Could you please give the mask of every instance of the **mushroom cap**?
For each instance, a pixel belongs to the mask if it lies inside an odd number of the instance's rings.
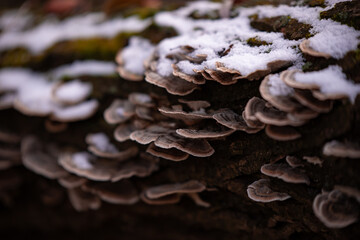
[[[91,180],[98,181],[112,181],[114,182],[134,176],[145,177],[149,175],[154,171],[158,170],[157,159],[151,158],[147,156],[141,155],[136,159],[129,161],[120,163],[116,161],[105,159],[97,159],[93,156],[85,152],[81,152],[79,153],[66,153],[62,155],[59,159],[59,163],[68,171],[79,176],[81,176]]]
[[[198,125],[198,128],[193,127],[190,129],[177,129],[176,132],[177,134],[186,138],[198,139],[205,138],[218,138],[225,137],[235,132],[235,130],[220,125],[220,126],[216,124],[212,124],[210,125],[206,125],[202,127]]]
[[[252,120],[246,116],[246,114],[244,110],[242,113],[242,117],[246,123],[250,128],[259,129],[260,129],[259,132],[260,130],[265,128],[265,124],[260,121],[256,119],[257,120]],[[253,115],[252,117],[254,117]]]
[[[279,110],[272,107],[264,107],[263,109],[259,109],[257,110],[259,111],[255,112],[255,117],[260,121],[266,124],[268,124],[278,126],[285,126],[289,125],[294,126],[300,126],[304,124],[305,124],[306,120],[296,118],[296,117],[285,112]]]
[[[86,211],[90,209],[95,210],[100,208],[101,206],[101,201],[96,195],[86,192],[85,192],[79,188],[71,188],[73,189],[68,189],[68,193],[69,199],[74,209],[80,212],[82,211]]]
[[[195,111],[199,111],[199,110],[207,108],[211,106],[211,105],[208,101],[198,100],[190,100],[182,99],[178,99],[178,102],[186,104],[189,108]]]
[[[151,96],[147,94],[143,93],[135,92],[131,93],[130,93],[128,97],[129,102],[133,104],[133,105],[137,105],[147,107],[155,107],[155,104]]]
[[[255,117],[255,113],[260,111],[264,109],[266,107],[265,104],[266,103],[264,100],[257,97],[252,97],[247,103],[244,110],[244,116],[243,114],[244,120],[249,120],[256,121],[258,120],[256,116]]]
[[[52,121],[53,120],[61,122],[73,122],[87,119],[94,115],[98,109],[99,103],[97,100],[93,99],[94,100],[89,100],[78,104],[66,107],[56,108],[52,113],[50,117]]]
[[[87,179],[80,177],[77,176],[72,174],[68,174],[68,175],[59,178],[58,181],[60,185],[68,189],[74,188],[78,188],[79,187],[88,181],[87,180]]]
[[[23,139],[21,143],[21,147],[22,159],[24,166],[36,173],[48,178],[53,179],[64,177],[68,174],[62,167],[57,164],[57,159],[59,152],[58,148],[54,145],[47,144],[45,145],[40,142],[36,137],[32,136],[28,136]]]
[[[205,72],[208,73],[211,78],[216,81],[223,85],[231,85],[236,83],[237,81],[237,79],[234,79],[234,74],[217,70],[207,69],[205,69]]]
[[[137,155],[138,151],[138,147],[136,146],[129,147],[125,150],[122,151],[118,150],[116,146],[112,144],[107,136],[103,133],[98,133],[94,134],[88,134],[86,137],[86,143],[89,144],[88,150],[98,157],[110,158],[115,159],[118,161],[123,161],[131,158]]]
[[[139,130],[135,131],[130,134],[130,139],[137,142],[141,144],[148,144],[155,141],[156,140],[161,136],[168,133],[172,132],[172,130],[157,125],[153,125],[143,130]]]
[[[158,147],[153,143],[151,143],[148,147],[146,151],[148,153],[154,156],[163,158],[168,160],[175,161],[181,161],[186,160],[189,156],[190,155],[186,153],[174,148],[166,149]]]
[[[296,89],[308,89],[310,90],[317,89],[320,87],[316,84],[310,83],[305,83],[299,82],[295,80],[295,74],[300,73],[301,73],[301,71],[297,69],[291,69],[293,70],[289,70],[283,71],[280,75],[280,79],[287,85]]]
[[[353,158],[355,159],[360,158],[360,149],[359,145],[352,143],[344,143],[334,140],[333,141],[326,143],[323,148],[323,154],[329,156],[341,157],[346,158]]]
[[[314,111],[321,113],[325,113],[330,111],[332,109],[333,103],[332,101],[328,100],[322,101],[314,97],[310,90],[295,89],[294,96],[296,99],[298,101],[303,105],[309,108]]]
[[[119,182],[113,183],[104,182],[100,183],[96,182],[88,182],[82,186],[82,190],[97,195],[101,199],[106,202],[114,204],[120,204],[131,205],[137,203],[139,199],[138,193],[135,187],[129,180],[124,180]]]
[[[336,185],[334,187],[335,190],[339,190],[340,191],[349,197],[353,197],[354,198],[360,203],[360,191],[354,188],[348,186]]]
[[[118,74],[119,72],[120,77],[121,77],[127,80],[132,81],[142,81],[144,77],[143,75],[136,74],[131,72],[127,70],[122,66],[118,66],[117,69]]]
[[[181,136],[173,132],[162,136],[158,137],[154,143],[157,147],[168,149],[171,148],[175,148],[182,151],[187,153],[193,156],[200,157],[207,157],[211,156],[214,152],[214,150],[208,142],[204,139],[188,139]]]
[[[286,112],[291,112],[302,106],[291,96],[287,95],[286,96],[280,95],[275,95],[271,93],[270,88],[271,87],[270,82],[270,75],[267,75],[262,81],[260,85],[259,89],[261,96],[271,104],[280,110]]]
[[[144,192],[142,193],[141,193],[140,197],[142,201],[150,205],[160,205],[175,204],[179,202],[180,202],[181,198],[181,194],[174,194],[166,196],[161,198],[155,199],[151,199],[146,196]]]
[[[237,114],[231,110],[227,109],[223,109],[225,110],[219,111],[213,115],[213,119],[214,119],[219,123],[231,129],[244,131],[250,134],[252,133],[256,133],[261,130],[263,129],[261,128],[253,128],[248,126],[246,122],[242,116]]]
[[[308,185],[310,184],[310,181],[308,177],[304,172],[297,168],[293,168],[286,164],[282,163],[273,163],[271,164],[266,164],[261,167],[261,173],[271,177],[275,177],[289,183],[304,183]]]
[[[165,116],[172,118],[177,119],[183,120],[186,124],[186,122],[190,122],[192,123],[200,120],[207,119],[211,119],[213,114],[214,113],[210,113],[203,109],[200,109],[196,111],[186,112],[183,110],[181,105],[177,106],[176,105],[171,108],[163,106],[158,108],[159,112]]]
[[[187,74],[181,71],[177,65],[176,64],[172,64],[173,71],[173,75],[182,79],[188,82],[193,83],[198,85],[203,84],[205,84],[206,80],[201,74],[195,73],[193,75]]]
[[[291,196],[286,193],[274,192],[269,186],[270,184],[270,180],[266,179],[261,179],[259,180],[254,182],[248,186],[247,191],[248,197],[252,200],[258,202],[264,202],[264,203],[276,201],[283,201],[289,199]]]
[[[353,201],[340,191],[338,190],[334,190],[329,193],[325,192],[317,195],[313,202],[313,209],[314,213],[320,220],[324,225],[330,228],[342,228],[347,226],[357,221],[359,213],[359,208],[355,201]]]
[[[322,167],[323,160],[316,156],[303,156],[303,159],[307,161],[307,162],[312,164],[315,165],[320,165],[318,166]]]
[[[170,75],[172,76],[163,77],[156,73],[157,72],[149,71],[149,70],[145,72],[145,79],[146,81],[159,87],[165,88],[170,94],[183,96],[192,93],[194,90],[199,89],[198,85],[188,82],[180,78],[175,76]]]
[[[115,99],[109,107],[105,110],[104,114],[104,118],[107,123],[112,124],[116,124],[124,122],[131,118],[135,113],[135,107],[130,101],[126,100]]]
[[[79,80],[71,80],[73,81],[65,82],[60,82],[56,84],[55,85],[52,90],[52,100],[56,102],[57,103],[67,105],[72,105],[77,104],[83,101],[91,94],[92,90],[92,84],[90,83],[82,82]]]
[[[265,129],[265,132],[267,136],[275,140],[280,141],[288,141],[295,140],[301,137],[301,135],[295,128],[287,126],[281,126],[267,125]]]
[[[290,166],[294,168],[298,167],[302,167],[304,166],[303,162],[300,158],[293,156],[286,156],[286,161]]]
[[[48,132],[53,133],[57,133],[65,131],[68,127],[68,124],[63,122],[52,121],[51,119],[45,119],[45,128]]]
[[[137,130],[140,130],[131,123],[128,124],[121,124],[115,129],[114,134],[114,138],[119,142],[123,142],[127,140],[130,140],[130,134]]]
[[[196,180],[192,180],[182,183],[166,184],[153,187],[149,188],[145,191],[145,196],[150,199],[156,199],[164,197],[169,195],[183,193],[196,193],[204,191],[206,188],[206,186]]]
[[[299,46],[302,52],[309,55],[314,57],[318,57],[331,58],[331,55],[329,54],[317,51],[312,48],[311,48],[310,44],[310,40],[308,39],[306,39],[302,41]]]

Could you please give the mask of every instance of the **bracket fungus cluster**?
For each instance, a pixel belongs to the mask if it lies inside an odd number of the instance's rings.
[[[12,107],[24,114],[30,116],[48,117],[45,127],[51,132],[58,132],[66,129],[66,123],[79,121],[87,119],[94,115],[99,105],[98,101],[94,99],[87,100],[92,91],[92,85],[78,80],[74,80],[67,82],[55,81],[51,82],[43,75],[31,72],[27,70],[11,69],[0,72],[0,93],[4,101],[0,103],[3,109]],[[8,96],[12,96],[10,99]]]
[[[288,5],[231,8],[231,2],[196,1],[170,12],[161,11],[143,22],[133,32],[142,31],[150,23],[160,29],[167,27],[175,29],[178,35],[156,41],[146,32],[121,36],[121,45],[127,42],[127,46],[119,50],[115,58],[116,64],[111,62],[97,69],[94,65],[81,66],[76,63],[42,74],[23,69],[1,69],[0,74],[0,111],[12,108],[29,117],[45,117],[46,133],[39,133],[36,127],[23,128],[23,138],[0,129],[0,171],[21,164],[32,172],[57,182],[64,188],[73,207],[78,211],[99,209],[104,202],[123,205],[132,205],[141,201],[149,205],[178,204],[183,197],[188,197],[198,206],[207,208],[211,205],[200,197],[210,184],[225,190],[225,202],[210,204],[219,208],[220,215],[215,211],[204,212],[199,218],[204,219],[211,214],[222,220],[223,210],[233,208],[244,216],[233,231],[255,234],[252,222],[261,227],[264,223],[250,214],[262,212],[266,217],[272,214],[282,215],[284,226],[270,227],[271,234],[300,226],[303,231],[323,233],[319,226],[309,227],[316,219],[311,212],[310,201],[303,200],[320,192],[319,188],[333,187],[333,191],[318,193],[313,202],[313,213],[327,228],[343,228],[356,222],[359,217],[359,191],[351,187],[335,185],[344,180],[340,175],[329,170],[338,164],[332,157],[360,159],[360,147],[353,143],[328,139],[353,139],[358,132],[350,133],[359,117],[357,106],[360,84],[345,66],[345,55],[351,52],[357,60],[360,41],[360,32],[349,26],[320,18],[323,7],[305,7],[305,1]],[[307,33],[295,39],[286,36],[284,26],[278,31],[263,31],[252,24],[253,19],[261,20],[279,18],[275,24],[285,25],[292,20],[301,25],[307,25]],[[281,205],[299,204],[305,216],[290,217],[277,209],[278,204],[269,204],[270,210],[259,210],[253,201],[245,211],[243,194],[229,195],[236,191],[246,192],[249,199],[262,203],[282,201]],[[309,126],[317,120],[325,122],[328,115],[334,123],[325,126],[337,126],[339,118],[345,126],[338,130],[321,131],[311,143]],[[64,140],[71,131],[60,133],[68,127],[79,128],[80,139]],[[91,73],[120,74],[118,79],[86,78]],[[41,52],[46,44],[25,45],[34,52]],[[298,184],[299,190],[279,190],[279,186]],[[106,88],[106,94],[98,94],[96,84]],[[295,230],[284,238],[294,239],[299,236]],[[70,126],[66,123],[87,120],[93,116],[91,120]],[[147,215],[145,206],[136,213]],[[263,178],[247,184],[261,173]],[[325,143],[320,157],[318,145]],[[238,214],[223,215],[233,220]],[[323,3],[326,9],[330,8],[330,0]],[[348,115],[336,118],[337,111]],[[0,52],[4,46],[0,35]],[[348,185],[355,185],[360,181],[356,179]],[[311,59],[314,68],[307,69]],[[107,135],[111,129],[114,133],[111,138]],[[72,78],[74,73],[82,80]],[[177,214],[178,209],[168,207]],[[212,226],[223,227],[217,222]],[[118,82],[125,79],[133,82]],[[181,161],[199,158],[195,161]]]

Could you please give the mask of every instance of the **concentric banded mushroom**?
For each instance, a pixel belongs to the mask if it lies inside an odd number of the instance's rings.
[[[276,201],[282,201],[286,200],[290,198],[290,195],[283,193],[273,191],[269,186],[270,184],[270,180],[265,179],[261,179],[259,180],[254,182],[248,186],[247,191],[248,197],[252,200],[258,202],[262,202],[266,203]]]
[[[289,183],[304,183],[308,185],[310,184],[310,181],[307,175],[301,170],[297,168],[293,168],[286,164],[282,163],[274,163],[272,164],[266,164],[261,167],[261,173],[271,177],[275,177]]]
[[[211,205],[201,200],[197,193],[204,191],[207,188],[203,184],[195,180],[191,180],[186,182],[182,183],[169,184],[161,185],[149,188],[144,191],[141,195],[143,201],[149,204],[157,204],[155,205],[164,204],[172,204],[176,203],[180,201],[181,195],[189,195],[194,201],[197,205],[204,207],[208,207]]]
[[[330,228],[343,228],[357,221],[359,214],[359,207],[357,203],[338,190],[334,190],[330,192],[325,192],[317,195],[313,202],[313,209],[314,213],[324,225]]]
[[[346,158],[360,158],[360,147],[356,144],[348,142],[349,143],[344,143],[334,140],[333,141],[326,143],[323,148],[323,154],[329,156],[341,157]]]

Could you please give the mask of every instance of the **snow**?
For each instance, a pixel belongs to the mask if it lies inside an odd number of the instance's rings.
[[[280,78],[280,74],[273,74],[269,76],[269,80],[268,84],[270,85],[269,88],[270,94],[274,96],[289,96],[293,95],[294,89],[290,87],[287,86]]]
[[[92,91],[92,85],[89,83],[82,82],[79,80],[73,80],[62,84],[58,87],[54,93],[57,99],[63,102],[78,102],[88,97]]]
[[[0,50],[10,49],[17,47],[26,47],[34,54],[38,54],[58,42],[66,40],[79,39],[97,37],[111,38],[122,32],[138,32],[146,28],[150,24],[150,20],[141,20],[135,17],[125,18],[106,19],[105,13],[91,13],[72,17],[62,21],[55,19],[49,19],[44,21],[34,28],[24,31],[5,31],[0,37]]]
[[[205,68],[216,69],[216,62],[222,63],[225,67],[237,70],[244,76],[259,70],[267,69],[267,64],[273,61],[280,60],[295,62],[302,58],[296,48],[300,41],[285,40],[282,33],[270,33],[258,31],[250,27],[248,15],[254,14],[257,7],[250,11],[246,9],[240,12],[239,16],[232,19],[206,20],[194,20],[187,17],[194,9],[191,4],[187,7],[180,9],[173,14],[167,13],[160,13],[155,17],[156,23],[174,27],[181,35],[170,39],[165,39],[158,45],[157,50],[159,57],[157,72],[163,76],[168,76],[172,74],[172,69],[171,64],[176,62],[170,59],[166,56],[180,51],[179,47],[183,45],[189,45],[197,50],[189,55],[194,57],[198,54],[207,54],[207,60],[200,64],[194,64],[187,60],[182,61],[177,64],[181,71],[187,74],[194,74],[193,69],[201,70]],[[252,47],[247,44],[248,38],[255,38],[272,44],[256,47]],[[227,56],[221,56],[218,54],[226,49],[233,45]],[[196,2],[197,7],[201,6],[206,10],[208,2]],[[212,9],[216,7],[219,8],[221,4],[214,4]],[[201,30],[193,30],[197,28]]]
[[[288,15],[293,18],[298,20],[300,22],[312,25],[312,29],[310,31],[314,36],[309,38],[310,45],[314,50],[330,54],[333,58],[339,59],[343,57],[348,51],[355,50],[360,42],[360,32],[349,26],[327,19],[320,19],[320,12],[331,8],[331,6],[324,9],[320,7],[314,7],[312,8],[300,6],[293,7],[284,5],[277,6],[279,7],[269,6],[260,6],[253,8],[245,9],[241,9],[241,13],[247,15],[258,14],[259,18],[269,17],[284,16]]]
[[[80,169],[88,170],[93,168],[93,166],[90,161],[90,160],[92,157],[89,153],[85,152],[79,152],[72,155],[72,161],[75,166]]]
[[[116,74],[116,64],[112,62],[101,61],[93,60],[86,60],[82,61],[76,61],[73,63],[68,65],[64,65],[57,68],[50,73],[55,79],[60,79],[63,77],[67,76],[76,77],[84,75],[89,76],[107,76]]]
[[[154,46],[151,44],[149,40],[143,38],[137,37],[132,37],[129,41],[129,45],[122,50],[121,55],[123,60],[125,64],[124,65],[125,70],[138,75],[143,75],[145,71],[144,62],[144,61],[150,57],[154,50]]]
[[[97,133],[93,134],[90,134],[87,139],[88,140],[88,144],[94,145],[95,147],[104,152],[117,153],[119,152],[115,146],[116,145],[111,144],[111,143],[107,135],[103,133]]]
[[[351,1],[353,0],[325,0],[325,2],[327,5],[332,7],[333,6],[337,3]],[[358,0],[354,0],[356,1]]]
[[[303,73],[295,73],[294,77],[296,81],[303,83],[315,84],[319,86],[321,92],[325,94],[343,94],[348,96],[350,100],[354,103],[356,97],[360,92],[360,84],[356,84],[351,81],[347,79],[346,75],[342,71],[342,69],[338,66],[333,65],[325,69],[319,71]]]

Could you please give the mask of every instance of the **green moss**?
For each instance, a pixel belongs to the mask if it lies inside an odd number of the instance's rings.
[[[285,38],[292,40],[296,40],[307,37],[311,37],[309,30],[311,29],[311,25],[299,22],[295,19],[293,19],[289,16],[282,16],[267,18],[258,19],[258,15],[254,15],[250,17],[250,22],[251,26],[257,29],[262,31],[273,32],[282,32]]]
[[[141,19],[145,19],[151,17],[153,17],[158,11],[159,10],[154,8],[150,8],[142,7],[143,8],[137,7],[139,8],[131,8],[124,11],[122,15],[125,17],[136,16],[137,16]]]
[[[331,9],[327,11],[322,11],[320,14],[320,18],[323,19],[330,19],[355,28],[355,29],[360,30],[360,1],[354,1],[350,2],[342,2],[337,4]]]
[[[270,45],[272,44],[265,41],[262,41],[256,37],[254,37],[252,38],[247,39],[247,44],[253,47],[255,46],[259,46]]]
[[[305,0],[304,3],[304,5],[312,7],[325,7],[325,0]]]
[[[311,68],[313,64],[311,63],[313,62],[307,62],[302,66],[302,70],[305,72],[309,71]]]

